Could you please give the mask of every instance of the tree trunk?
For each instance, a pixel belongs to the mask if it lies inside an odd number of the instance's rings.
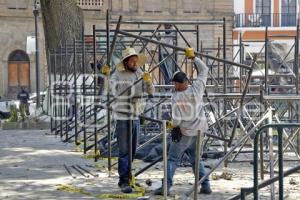
[[[76,0],[40,0],[44,27],[46,46],[47,51],[57,49],[61,45],[65,44],[67,42],[71,42],[75,39],[81,39],[82,33],[82,28],[84,24],[84,19],[82,10],[77,5]]]

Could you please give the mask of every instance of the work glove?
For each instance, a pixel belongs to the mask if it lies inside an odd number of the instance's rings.
[[[193,48],[188,47],[188,48],[185,49],[185,55],[188,59],[192,59],[195,58],[195,53]]]
[[[153,84],[152,83],[152,78],[150,74],[151,73],[145,72],[142,77],[144,82],[145,83],[149,85]]]
[[[167,129],[171,129],[175,128],[175,127],[172,122],[173,121],[168,121],[170,120],[166,121],[166,127]]]
[[[177,143],[181,140],[182,136],[181,130],[179,126],[175,127],[171,130],[171,138],[173,142]]]
[[[101,70],[102,74],[106,76],[110,75],[110,67],[108,65],[104,65]]]

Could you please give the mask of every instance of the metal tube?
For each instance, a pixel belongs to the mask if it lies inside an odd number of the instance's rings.
[[[268,129],[269,143],[269,157],[270,163],[269,161],[270,165],[269,167],[270,171],[270,178],[273,178],[274,176],[274,164],[273,166],[274,158],[273,141],[273,137],[272,128],[270,128]],[[271,184],[271,199],[275,199],[275,188],[274,184]],[[272,122],[272,116],[270,112],[270,115],[268,119],[268,124],[271,124]]]
[[[272,127],[274,128],[278,128],[278,135],[279,139],[278,144],[278,152],[281,164],[280,162],[279,165],[279,199],[282,200],[283,200],[283,166],[282,147],[282,127],[289,128],[296,127],[300,127],[300,124],[298,123],[294,123],[286,124],[288,123],[284,123],[280,124],[268,124],[261,127],[256,133],[254,140],[254,152],[253,156],[254,166],[253,171],[254,169],[253,177],[254,175],[254,187],[253,185],[254,191],[254,200],[258,200],[258,188],[259,190],[258,183],[258,165],[257,167],[258,159],[258,139],[260,135],[264,129]]]
[[[223,65],[223,82],[224,84],[223,93],[226,93],[227,91],[227,74],[226,61],[225,63],[226,57],[226,20],[227,19],[223,18],[224,23],[223,26],[223,60],[224,58]],[[225,105],[224,107],[226,107]]]
[[[148,36],[151,37],[151,36],[155,30],[156,29],[149,29],[151,28],[147,29],[146,28],[142,29],[135,29],[123,28],[122,30],[127,32],[138,33],[150,33],[152,34]],[[182,30],[180,31],[183,32],[193,32],[196,30],[194,29],[188,29],[190,28]],[[106,29],[103,29],[99,28],[101,29],[96,29],[96,33],[99,33],[106,32]],[[165,32],[165,30],[161,29],[162,30],[158,30],[155,32]],[[168,31],[172,32],[176,32],[176,30],[169,29],[171,30]],[[115,32],[116,31],[115,29],[111,29],[111,32]],[[103,41],[97,41],[97,43],[101,43]],[[163,24],[160,24],[157,26],[161,26]],[[100,34],[97,34],[97,36],[100,36]],[[160,36],[163,37],[168,37],[166,36]],[[88,35],[87,35],[85,36],[90,36]],[[126,41],[125,41],[123,42],[128,42]]]
[[[266,26],[265,33],[265,93],[268,94],[269,94],[268,87],[268,26]]]
[[[282,127],[280,127],[277,129],[278,133],[278,160],[279,174],[279,200],[283,200],[284,198],[284,184],[283,180],[284,176],[283,171],[283,141],[282,137],[283,135],[283,131]]]
[[[166,121],[164,120],[162,124],[163,132],[163,160],[164,170],[163,187],[163,191],[164,199],[166,200],[167,198],[167,189],[168,191],[167,184],[167,134]]]
[[[50,114],[50,131],[52,134],[53,128],[53,113],[52,108],[53,104],[52,99],[52,88],[51,83],[52,85],[51,80],[52,62],[50,50],[48,50],[48,81],[49,87],[48,85],[49,97],[49,105],[48,103],[47,108],[51,107],[50,108],[50,113],[48,109],[48,114],[49,116]]]
[[[264,151],[263,153],[264,149],[264,143],[263,145],[264,141],[264,133],[260,134],[260,175],[262,180],[264,180]]]
[[[75,117],[74,115],[75,119],[74,118],[75,122],[75,143],[77,146],[78,142],[78,121],[77,117],[78,119],[77,112],[78,108],[77,107],[77,81],[76,64],[76,60],[77,62],[76,58],[77,54],[76,56],[77,51],[75,38],[73,42],[74,48],[73,46],[74,50],[73,67],[74,73],[73,71],[74,75],[73,73],[74,79],[74,111]],[[72,107],[72,111],[73,113],[73,109]]]
[[[177,31],[180,35],[181,37],[188,46],[188,47],[192,47],[191,46],[188,41],[187,41],[182,33],[174,23],[173,25]]]
[[[239,147],[241,143],[248,138],[255,132],[257,128],[266,118],[266,116],[263,116],[251,130],[245,135],[236,142],[235,146],[232,147],[219,161],[215,166],[211,168],[211,169],[206,175],[201,178],[198,184],[200,184],[215,170],[225,161],[223,160],[227,160],[232,153],[233,153],[235,149]],[[186,196],[190,196],[192,192],[193,194],[194,189],[193,187],[192,189],[188,190],[184,195]],[[269,112],[269,108],[268,110],[265,112]]]
[[[260,189],[265,187],[269,185],[274,183],[279,180],[279,176],[275,176],[275,177],[269,179],[265,181],[264,181],[258,185],[259,190]],[[288,176],[297,172],[300,171],[300,165],[297,166],[292,168],[284,172],[284,177]],[[245,196],[246,196],[254,191],[252,186],[252,188],[241,188],[241,194],[243,190],[243,192]],[[227,200],[239,200],[241,197],[241,195],[236,195],[232,197]]]
[[[299,23],[297,26],[296,36],[295,47],[295,66],[294,70],[295,68],[296,82],[296,93],[298,96],[299,92]]]
[[[122,16],[119,17],[119,20],[117,25],[115,34],[110,49],[110,15],[109,10],[107,10],[106,21],[106,31],[107,29],[106,35],[107,45],[106,43],[107,53],[107,64],[109,67],[111,60],[111,59],[115,46],[118,33],[118,31],[120,28],[121,24]],[[107,116],[108,134],[108,167],[109,175],[110,177],[111,167],[111,114],[110,110],[107,110]],[[107,94],[107,107],[109,108],[111,103],[110,98],[110,83],[109,78],[110,76],[108,74],[107,79],[107,85],[108,83],[107,89],[108,87]]]
[[[40,106],[40,84],[39,61],[39,53],[38,30],[38,19],[39,11],[37,7],[37,1],[35,0],[34,5],[34,10],[33,10],[35,25],[35,50],[36,68],[36,94],[37,92],[36,101],[36,109],[38,110]]]
[[[174,45],[169,44],[160,42],[156,40],[154,40],[141,36],[125,32],[126,31],[119,30],[118,33],[119,33],[126,36],[136,38],[143,40],[148,41],[155,44],[162,45],[162,46],[171,48],[178,51],[185,51],[185,48],[179,47],[178,47]],[[227,64],[240,67],[247,69],[249,69],[251,68],[247,65],[236,63],[231,61],[218,58],[215,57],[210,55],[204,54],[199,52],[195,52],[196,55],[204,57],[215,60],[227,63]]]
[[[83,86],[82,95],[83,93],[83,128],[84,142],[83,146],[84,144],[83,151],[85,155],[86,153],[87,142],[86,133],[86,100],[86,85],[85,87],[86,80],[85,76],[86,76],[85,56],[85,46],[84,29],[84,25],[82,28],[82,39],[83,43],[82,48],[82,60],[83,74],[82,78]]]
[[[217,71],[217,79],[219,85],[220,83],[220,79],[221,81],[220,76],[220,61],[217,61],[218,68]],[[219,58],[221,54],[220,55],[221,48],[220,37],[218,37],[218,47],[217,54]]]
[[[151,163],[146,166],[138,171],[138,172],[135,173],[135,177],[136,177],[144,172],[148,169],[155,165],[157,163],[161,161],[162,161],[162,157],[159,157]]]
[[[244,99],[245,99],[248,89],[248,85],[249,86],[252,74],[255,62],[256,62],[256,58],[255,56],[252,62],[251,67],[251,68],[248,73],[248,76],[245,87],[244,88],[240,102],[240,104],[239,109],[237,113],[237,117],[235,121],[234,125],[230,139],[230,143],[229,141],[228,146],[231,146],[232,142],[234,139],[236,129],[238,124],[238,120],[240,119],[242,110],[243,108]]]
[[[60,95],[60,103],[59,101],[60,105],[60,136],[62,139],[63,135],[63,130],[62,117],[63,113],[62,115],[63,109],[63,100]],[[62,93],[62,47],[59,48],[61,48],[60,53],[60,88],[59,90],[61,96]]]
[[[170,24],[187,25],[221,25],[225,22],[221,21],[172,21],[174,20],[166,21],[150,21],[152,20],[144,21],[138,21],[140,20],[131,21],[127,20],[129,21],[124,21],[121,23],[126,24]],[[113,20],[111,20],[111,23],[116,23],[119,21]]]
[[[107,66],[110,66],[110,62],[112,54],[113,49],[110,50],[110,14],[108,9],[106,12],[106,42],[107,62]],[[108,167],[109,177],[111,174],[111,113],[108,109],[107,111],[107,121],[108,139]],[[108,76],[107,79],[107,85],[108,83],[107,90],[107,102],[109,102],[110,102],[110,81]],[[116,39],[117,31],[114,36]],[[110,104],[108,103],[107,105],[109,108]],[[119,22],[118,25],[116,26],[119,26]],[[115,39],[114,39],[114,40],[115,43]],[[110,52],[111,50],[111,54]]]
[[[240,52],[239,50],[240,58],[240,63],[244,64],[242,63],[244,63],[243,60],[244,56],[243,43],[242,39],[242,35],[240,32],[239,40],[240,38],[239,42],[239,46]],[[241,79],[239,80],[239,84],[240,92],[242,92],[242,90]],[[240,69],[240,79],[242,77],[243,73],[243,69]]]
[[[67,97],[67,93],[70,94],[71,88],[67,87],[69,86],[67,81],[68,79],[68,64],[67,47],[67,42],[65,43],[64,62],[64,66],[65,64],[64,70],[65,76],[64,80],[65,88],[65,97]],[[66,119],[64,123],[62,123],[66,125],[65,138],[66,143],[68,140],[68,133],[69,129],[68,126],[69,126],[68,124],[70,115],[69,117],[68,115],[68,111],[69,107],[68,106],[70,105],[67,105],[67,98],[66,101],[66,105],[64,106],[66,110]],[[72,110],[71,111],[72,113]]]
[[[96,68],[96,42],[95,29],[95,25],[93,25],[93,52],[94,70],[94,102],[93,100],[94,105],[93,112],[94,110],[93,116],[94,114],[94,151],[95,155],[96,155],[97,155],[97,151],[98,151],[97,146],[98,139],[97,138],[97,110],[96,103],[97,89],[96,84],[97,86]],[[95,156],[95,162],[97,161],[97,157],[98,156]]]
[[[197,135],[196,148],[196,153],[195,157],[196,155],[195,162],[195,175],[194,192],[194,200],[197,200],[198,192],[198,184],[200,175],[199,172],[200,168],[200,164],[202,152],[202,147],[201,142],[202,144],[202,139],[201,134],[204,134],[199,130]]]
[[[200,36],[199,25],[197,25],[196,28],[196,41],[197,47],[196,48],[197,52],[200,52]]]
[[[57,105],[56,96],[56,83],[57,85],[56,80],[56,70],[57,64],[56,66],[57,62],[56,63],[57,59],[57,54],[55,51],[54,58],[54,83],[53,87],[54,93],[55,94],[54,97],[54,114],[55,130],[55,135],[59,134],[57,132],[57,107],[56,103]]]

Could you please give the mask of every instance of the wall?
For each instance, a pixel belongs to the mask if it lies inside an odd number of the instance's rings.
[[[7,86],[8,82],[7,78],[8,74],[8,57],[11,52],[17,49],[20,49],[26,52],[26,42],[27,36],[34,36],[35,32],[34,19],[32,11],[33,0],[22,0],[18,1],[12,0],[9,1],[5,0],[0,0],[0,46],[1,44],[0,53],[0,96],[7,96]],[[42,22],[39,16],[38,23],[39,30],[40,58],[40,86],[41,90],[44,90],[47,80],[47,72],[45,52],[44,43],[44,38],[43,27]],[[30,81],[31,91],[35,92],[36,88],[35,61],[35,53],[29,55],[30,61]]]

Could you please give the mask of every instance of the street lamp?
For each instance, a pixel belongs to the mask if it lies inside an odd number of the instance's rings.
[[[39,76],[39,51],[38,34],[38,25],[37,21],[39,13],[38,4],[37,0],[35,0],[34,5],[33,12],[35,19],[35,43],[36,49],[35,53],[36,67],[36,100],[36,107],[37,111],[40,106],[40,83]]]

